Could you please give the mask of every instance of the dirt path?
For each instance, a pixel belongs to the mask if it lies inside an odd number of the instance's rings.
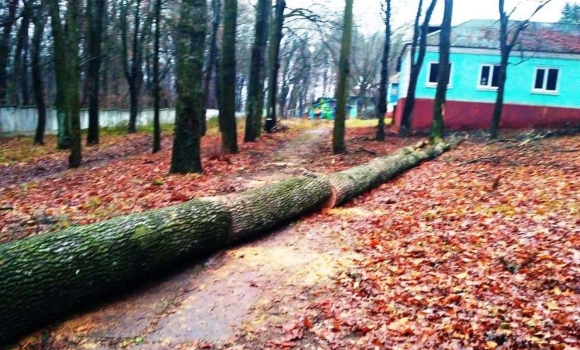
[[[328,128],[320,128],[322,129],[306,130],[293,139],[286,145],[272,156],[272,161],[264,164],[249,176],[231,178],[230,181],[240,188],[249,189],[260,187],[283,179],[292,176],[299,175],[308,170],[308,166],[314,159],[313,152],[321,148],[321,145],[325,143],[331,130]]]
[[[220,252],[201,263],[194,263],[179,272],[160,280],[156,280],[136,291],[86,313],[71,317],[67,320],[39,332],[20,342],[19,346],[26,349],[113,349],[120,348],[143,349],[165,349],[194,348],[210,345],[214,348],[230,348],[234,342],[244,349],[243,344],[264,344],[270,341],[284,341],[293,327],[279,328],[288,322],[294,322],[297,316],[294,312],[309,305],[316,296],[308,294],[312,290],[318,290],[331,281],[330,277],[350,265],[357,253],[343,251],[349,244],[339,231],[334,230],[323,222],[313,222],[309,218],[254,241]],[[312,153],[324,141],[330,130],[307,130],[275,154],[274,162],[265,164],[259,171],[248,178],[235,178],[239,185],[249,188],[261,186],[304,171]],[[275,334],[280,335],[273,339],[268,339]]]

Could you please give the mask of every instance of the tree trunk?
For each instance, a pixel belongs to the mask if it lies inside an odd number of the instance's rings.
[[[221,0],[211,0],[212,16],[213,14],[211,25],[210,41],[209,56],[207,62],[206,70],[204,74],[204,102],[201,123],[201,135],[205,136],[207,129],[207,122],[206,117],[211,94],[212,78],[216,69],[218,57],[218,46],[217,39],[219,27],[221,20]],[[216,86],[214,86],[214,93],[216,89]]]
[[[68,87],[66,66],[67,64],[66,59],[65,34],[61,23],[59,1],[57,0],[48,0],[51,19],[51,23],[53,40],[54,64],[56,87],[56,94],[55,105],[57,116],[58,127],[57,136],[57,149],[69,149],[71,146],[70,126],[67,91]]]
[[[271,16],[271,12],[272,0],[259,0],[257,7],[255,29],[255,39],[252,48],[247,99],[246,112],[246,122],[244,140],[246,142],[254,142],[260,136],[262,115],[264,100],[264,80],[265,52],[267,43],[269,28],[269,20]]]
[[[390,43],[391,39],[391,27],[390,23],[391,17],[391,0],[385,0],[385,18],[384,22],[385,26],[385,38],[381,66],[381,77],[379,89],[378,114],[378,122],[376,138],[379,141],[385,141],[385,124],[384,119],[387,112],[388,97],[389,75],[388,77],[389,69]]]
[[[220,68],[221,86],[220,94],[219,125],[221,134],[222,152],[226,154],[234,153],[238,152],[237,139],[236,120],[235,116],[236,104],[236,36],[237,14],[237,0],[224,0],[223,34],[222,53]]]
[[[353,0],[346,0],[346,4],[344,14],[343,31],[341,43],[341,51],[338,72],[338,80],[336,92],[336,97],[337,103],[334,123],[333,138],[333,150],[334,154],[346,153],[345,136],[346,106],[348,99],[348,80],[350,73],[350,54],[352,38],[353,12]]]
[[[505,93],[505,87],[507,79],[507,68],[509,59],[509,55],[502,52],[501,55],[501,60],[498,77],[498,86],[496,100],[494,106],[492,118],[492,124],[490,130],[490,139],[497,139],[499,135],[499,127],[503,110],[504,97]]]
[[[80,7],[83,5],[77,0],[68,0],[68,6],[66,14],[66,66],[65,66],[67,85],[66,91],[68,118],[70,122],[70,131],[71,151],[68,164],[69,168],[78,168],[81,164],[82,155],[81,154],[81,136],[80,113],[80,98],[78,64],[79,41],[78,40],[78,20],[80,13]]]
[[[160,35],[161,13],[162,0],[156,0],[155,11],[155,28],[154,43],[153,66],[153,89],[154,111],[154,116],[153,121],[154,125],[152,153],[158,153],[161,149],[161,137],[160,114],[160,79],[159,74],[160,42]]]
[[[277,0],[273,19],[274,27],[271,31],[270,45],[269,50],[269,63],[270,67],[268,89],[268,96],[267,113],[265,126],[265,130],[267,133],[271,133],[277,122],[276,109],[277,102],[278,74],[280,66],[279,58],[280,44],[283,36],[284,12],[286,5],[286,0]]]
[[[500,68],[498,76],[498,88],[492,116],[492,122],[490,130],[490,139],[496,139],[499,135],[499,127],[503,110],[504,97],[505,91],[505,86],[507,78],[507,69],[511,48],[508,44],[508,30],[509,18],[504,9],[504,0],[499,0],[500,28],[500,53],[501,57],[500,64]]]
[[[34,144],[44,145],[44,137],[46,126],[46,109],[42,75],[42,64],[40,58],[42,47],[42,39],[44,31],[44,23],[43,12],[45,1],[42,0],[38,9],[34,10],[33,18],[34,26],[34,32],[32,40],[31,66],[32,70],[32,82],[38,115],[37,125],[34,140]]]
[[[429,23],[436,4],[438,0],[432,0],[426,12],[422,25],[419,28],[419,22],[422,12],[422,0],[420,0],[414,26],[414,34],[411,49],[411,58],[410,77],[406,100],[402,114],[401,128],[400,132],[402,136],[407,136],[412,129],[412,116],[414,108],[416,96],[416,89],[418,82],[418,78],[420,74],[426,53],[427,35],[428,35]],[[419,51],[417,55],[417,46]]]
[[[282,182],[236,195],[195,200],[170,207],[120,217],[94,224],[69,228],[61,231],[39,235],[6,244],[0,245],[0,316],[0,346],[32,329],[62,317],[98,299],[177,263],[199,257],[238,241],[247,239],[324,205],[331,206],[337,205],[419,163],[442,153],[449,146],[440,144],[426,149],[401,150],[389,157],[379,158],[368,164],[325,177],[320,176],[291,178]],[[200,34],[205,23],[201,15],[203,0],[187,0],[183,6],[178,40],[186,39],[188,46],[178,42],[178,54],[185,53],[191,48],[197,51],[196,62],[197,77],[201,77],[203,61],[200,56],[203,51],[203,45],[191,45],[204,38]],[[201,80],[197,80],[199,96],[202,90]],[[187,58],[177,60],[181,69]],[[197,103],[201,111],[201,98]],[[190,121],[198,121],[191,115]],[[192,28],[198,35],[192,35]]]
[[[13,26],[16,20],[16,14],[19,2],[18,0],[4,0],[6,8],[3,12],[4,17],[0,17],[3,25],[2,35],[0,38],[0,105],[3,105],[7,103],[7,94],[8,76],[7,71],[11,40],[11,34]]]
[[[100,76],[101,64],[102,60],[101,51],[104,14],[106,10],[106,0],[88,0],[87,6],[88,34],[88,48],[89,60],[88,65],[89,101],[89,119],[86,145],[93,145],[99,143],[99,126]]]
[[[367,191],[376,187],[390,179],[407,170],[416,166],[426,160],[433,159],[453,145],[441,143],[424,149],[421,143],[415,147],[402,149],[389,156],[374,159],[369,163],[343,171],[331,174],[327,177],[331,184],[333,193],[326,205],[328,207],[335,207]]]
[[[430,134],[430,140],[432,144],[436,144],[442,141],[444,136],[444,118],[445,112],[446,94],[450,76],[450,46],[451,24],[453,5],[453,0],[445,0],[444,15],[442,25],[440,32],[439,55],[439,67],[438,80],[434,104],[433,119]]]
[[[177,68],[177,100],[173,147],[170,173],[188,173],[193,172],[202,173],[200,150],[201,129],[200,124],[200,115],[203,111],[203,88],[202,83],[204,52],[204,45],[198,44],[204,42],[206,34],[207,5],[205,0],[184,0],[181,6],[181,13],[177,30],[176,56]]]
[[[230,231],[228,214],[224,207],[212,203],[195,200],[180,205],[122,217],[90,225],[74,227],[54,233],[49,233],[10,243],[0,245],[0,339],[0,345],[14,339],[28,331],[52,321],[101,297],[150,277],[152,272],[159,271],[177,262],[191,259],[225,246]]]
[[[17,34],[17,44],[14,52],[13,67],[13,84],[12,93],[13,95],[12,102],[18,105],[28,105],[28,97],[25,91],[26,87],[22,83],[26,83],[26,78],[22,79],[27,75],[27,65],[26,54],[29,38],[29,28],[32,9],[32,3],[30,1],[24,3],[24,9],[22,10],[20,27]],[[23,52],[25,53],[23,58]]]

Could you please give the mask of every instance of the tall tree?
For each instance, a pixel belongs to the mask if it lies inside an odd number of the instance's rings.
[[[79,42],[78,31],[79,19],[82,3],[77,0],[68,0],[68,6],[66,12],[66,36],[65,43],[66,53],[65,55],[66,59],[65,72],[67,84],[66,87],[66,96],[67,110],[69,114],[70,128],[71,151],[68,164],[69,168],[78,168],[81,164],[82,157],[80,114],[80,107],[79,68]]]
[[[155,25],[154,42],[153,65],[153,85],[154,113],[153,124],[154,122],[153,142],[152,153],[158,153],[161,149],[161,137],[160,114],[160,81],[159,70],[160,48],[160,35],[161,31],[160,27],[161,21],[161,14],[162,0],[156,0],[155,9]]]
[[[348,80],[350,72],[349,61],[352,37],[353,17],[353,0],[346,0],[345,7],[343,25],[343,31],[341,43],[341,50],[338,71],[338,81],[336,91],[336,98],[337,102],[334,125],[333,136],[333,153],[337,154],[346,152],[345,136],[346,106],[348,98]]]
[[[451,25],[453,6],[453,0],[445,0],[444,5],[444,11],[443,20],[440,32],[439,53],[439,66],[438,79],[434,103],[433,119],[430,134],[430,142],[434,144],[443,140],[444,134],[444,118],[445,112],[446,94],[450,76],[450,49]]]
[[[410,54],[411,63],[408,90],[402,114],[401,129],[401,134],[405,136],[411,131],[412,118],[415,102],[416,90],[419,76],[423,65],[426,52],[427,38],[429,31],[429,23],[433,13],[437,0],[432,0],[425,13],[422,24],[419,23],[423,12],[423,0],[419,0],[419,3],[414,22],[413,38],[411,43]]]
[[[267,44],[269,28],[269,23],[272,4],[272,0],[258,0],[256,15],[255,32],[255,38],[252,48],[248,90],[247,96],[246,117],[246,122],[244,140],[246,142],[254,142],[260,135],[262,113],[264,102],[264,79],[265,73],[264,69],[265,63],[265,52]]]
[[[273,20],[273,27],[271,31],[269,54],[269,71],[268,92],[267,113],[265,127],[265,131],[270,134],[277,122],[276,108],[277,102],[278,73],[280,68],[279,55],[280,49],[280,45],[283,36],[284,16],[284,11],[286,7],[286,0],[277,0],[276,2]]]
[[[520,35],[528,25],[532,17],[540,11],[545,6],[552,0],[542,0],[537,6],[530,17],[525,20],[516,22],[510,29],[510,18],[518,7],[515,7],[508,13],[505,8],[505,0],[499,0],[500,30],[499,37],[500,43],[500,62],[498,76],[498,85],[496,99],[494,106],[490,131],[490,139],[496,139],[499,134],[499,127],[501,120],[503,109],[505,89],[505,85],[507,80],[507,71],[510,55],[514,47],[517,43]]]
[[[177,101],[173,148],[170,172],[177,173],[202,172],[202,168],[200,152],[200,115],[203,110],[203,86],[202,82],[204,55],[204,45],[199,45],[205,41],[206,31],[207,9],[206,0],[182,0],[180,16],[177,28],[176,48],[177,76]]]
[[[28,80],[28,55],[30,20],[32,16],[33,6],[32,0],[24,1],[23,8],[20,15],[20,27],[17,34],[16,47],[14,52],[13,65],[13,75],[12,101],[16,104],[29,105]]]
[[[0,105],[7,103],[7,94],[8,76],[7,71],[12,29],[16,20],[16,15],[19,2],[18,0],[4,0],[4,10],[0,16],[0,19],[2,27],[2,32],[0,38]]]
[[[385,36],[383,48],[383,54],[381,64],[381,77],[379,90],[378,113],[378,124],[376,137],[378,141],[385,141],[385,125],[384,120],[387,109],[388,88],[389,82],[389,75],[388,77],[391,36],[391,0],[385,0],[384,5],[384,12]]]
[[[201,124],[201,134],[203,137],[206,133],[207,128],[206,115],[212,93],[212,78],[217,70],[218,62],[218,35],[221,19],[221,8],[222,0],[211,0],[210,6],[212,11],[210,38],[209,41],[209,54],[207,60],[206,68],[204,72],[204,100]],[[214,87],[213,91],[217,91],[217,83],[214,79]]]
[[[562,16],[559,22],[565,24],[575,24],[580,26],[580,4],[576,4],[566,3],[562,11]]]
[[[101,53],[103,26],[106,8],[106,0],[87,0],[87,7],[86,16],[88,23],[87,27],[88,31],[88,55],[89,55],[87,79],[88,79],[89,108],[89,117],[87,137],[87,145],[99,144],[99,111],[100,89],[100,75],[102,58]]]
[[[220,68],[221,86],[220,91],[219,126],[221,134],[222,146],[222,152],[226,154],[238,152],[237,139],[236,120],[235,116],[236,106],[236,36],[237,14],[237,0],[224,0],[223,32],[222,53]]]
[[[54,73],[56,85],[56,92],[55,105],[57,116],[58,127],[57,134],[57,149],[68,149],[71,147],[70,130],[70,115],[67,93],[67,75],[66,66],[68,63],[66,57],[65,35],[60,14],[59,0],[49,0],[49,11],[51,19],[52,34],[53,40],[54,66]]]
[[[41,51],[42,49],[42,39],[44,31],[44,20],[43,15],[45,0],[41,0],[33,14],[34,31],[31,43],[31,59],[32,83],[38,116],[37,125],[34,140],[34,144],[44,145],[44,137],[46,126],[46,109],[42,75]]]
[[[128,133],[136,133],[136,124],[139,107],[139,97],[143,81],[143,45],[150,32],[152,24],[153,16],[146,16],[143,21],[141,8],[142,6],[142,0],[135,0],[133,7],[133,27],[131,49],[129,50],[128,42],[129,30],[129,6],[126,0],[120,0],[121,10],[121,27],[122,57],[125,77],[129,87],[130,113]],[[129,52],[131,57],[129,58]]]

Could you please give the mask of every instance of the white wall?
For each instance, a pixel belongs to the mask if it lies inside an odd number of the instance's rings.
[[[0,134],[28,135],[35,133],[37,122],[37,111],[36,107],[22,107],[0,106]],[[113,127],[122,124],[128,124],[129,118],[129,110],[104,109],[100,111],[99,121],[101,127]],[[46,134],[56,134],[57,130],[57,123],[56,112],[54,108],[47,108],[47,115]],[[138,115],[137,125],[153,125],[153,109],[141,109]],[[175,117],[175,109],[160,109],[160,119],[162,124],[173,124]],[[81,129],[88,129],[88,110],[81,110]],[[207,110],[206,117],[209,118],[215,117],[219,114],[219,110]],[[237,113],[235,117],[240,118],[244,117],[244,113]]]

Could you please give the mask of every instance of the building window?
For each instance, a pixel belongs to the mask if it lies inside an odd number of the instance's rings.
[[[488,88],[497,88],[499,84],[499,75],[500,65],[484,65],[481,67],[480,74],[478,84],[479,87]]]
[[[559,69],[555,68],[537,68],[536,71],[534,85],[534,90],[542,92],[556,92],[557,90],[559,74]]]
[[[430,86],[436,86],[438,81],[439,69],[439,63],[437,62],[431,62],[429,65],[429,70],[427,76],[427,85]],[[452,68],[452,64],[450,63],[449,62],[449,67],[450,71],[449,78],[448,87],[449,87],[451,79]]]

